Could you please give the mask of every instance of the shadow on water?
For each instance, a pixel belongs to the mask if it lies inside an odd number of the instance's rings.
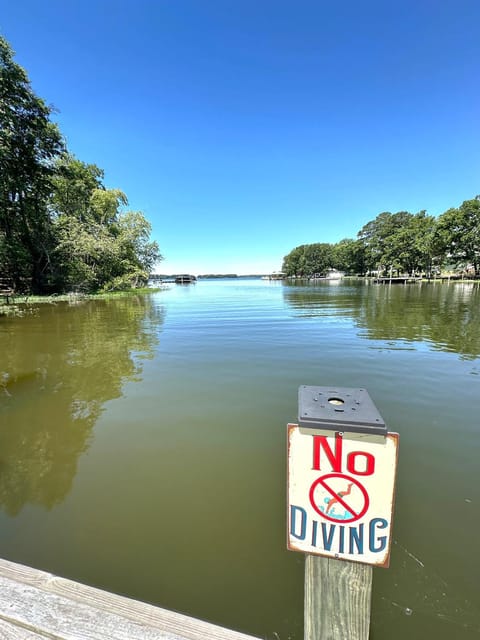
[[[10,515],[17,515],[26,504],[42,505],[47,510],[62,502],[71,490],[79,456],[88,448],[91,432],[107,401],[121,396],[124,382],[141,379],[142,359],[152,357],[157,340],[158,325],[162,323],[162,315],[147,296],[91,301],[75,305],[65,303],[39,305],[22,318],[3,318],[0,327],[0,483],[0,507]]]
[[[436,350],[458,353],[462,359],[475,360],[480,354],[480,287],[470,283],[457,283],[449,285],[422,284],[408,285],[376,285],[366,286],[362,283],[334,286],[326,284],[313,286],[290,286],[283,289],[284,299],[298,316],[310,318],[334,315],[352,319],[362,331],[358,336],[371,340],[381,340],[415,342],[426,341]]]

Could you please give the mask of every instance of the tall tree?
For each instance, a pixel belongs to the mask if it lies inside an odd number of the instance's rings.
[[[106,189],[102,182],[103,172],[95,165],[83,163],[71,155],[64,155],[57,164],[57,173],[53,181],[53,192],[49,203],[57,240],[55,256],[58,267],[57,289],[80,288],[87,291],[101,289],[122,289],[140,286],[146,282],[153,266],[160,258],[157,242],[150,242],[151,226],[141,212],[125,212],[121,209],[128,204],[126,195],[120,189]]]
[[[333,266],[334,258],[333,245],[328,243],[313,243],[306,246],[305,252],[306,270],[307,275],[312,275],[316,274],[320,275],[324,275],[327,270]]]
[[[21,66],[14,62],[12,49],[4,38],[0,36],[0,251],[1,269],[4,275],[11,278],[19,288],[23,286],[25,278],[29,280],[34,291],[39,292],[48,287],[51,270],[51,254],[54,244],[51,222],[46,202],[50,194],[54,160],[63,152],[64,146],[58,127],[49,119],[53,110],[32,91],[27,74]]]
[[[476,275],[480,275],[480,195],[473,199],[464,201],[460,207],[449,209],[438,218],[438,239],[448,257],[457,265],[461,264],[465,267],[471,265],[474,269]]]
[[[50,200],[50,208],[53,215],[58,214],[77,218],[81,222],[88,221],[90,214],[90,200],[95,190],[104,188],[103,183],[104,171],[94,164],[87,164],[79,160],[72,153],[65,153],[55,162],[55,171],[52,180],[53,188]]]
[[[399,230],[407,226],[412,215],[407,212],[400,212],[393,214],[390,211],[381,213],[373,220],[364,225],[358,234],[358,237],[363,244],[365,253],[365,263],[368,270],[372,271],[374,270],[383,271],[391,269],[397,269],[401,267],[397,254],[393,248],[395,235],[399,239]]]
[[[408,270],[411,274],[414,270],[424,272],[429,278],[432,274],[433,268],[441,265],[442,259],[442,251],[436,242],[437,220],[433,216],[427,215],[426,211],[420,211],[411,218],[409,226],[409,231],[413,239],[412,256]]]
[[[346,238],[340,241],[333,246],[333,267],[342,271],[352,274],[364,275],[365,271],[365,249],[363,243],[359,240],[355,240]]]
[[[284,273],[289,276],[310,276],[316,274],[324,274],[328,268],[332,267],[334,263],[334,254],[333,245],[326,243],[312,243],[314,244],[301,245],[292,250],[284,259],[282,269]]]
[[[285,256],[283,261],[282,270],[287,276],[302,276],[306,275],[305,268],[305,245],[300,245],[295,248],[291,251]]]
[[[128,211],[118,217],[118,241],[120,245],[121,275],[115,280],[109,282],[106,287],[115,288],[136,287],[145,284],[154,266],[161,258],[158,245],[155,241],[150,241],[151,226],[141,211]]]

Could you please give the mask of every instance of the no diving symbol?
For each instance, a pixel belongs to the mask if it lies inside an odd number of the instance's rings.
[[[318,514],[329,521],[347,523],[356,521],[363,517],[369,508],[369,496],[364,486],[355,478],[339,473],[331,473],[318,478],[312,485],[309,492],[310,503]]]

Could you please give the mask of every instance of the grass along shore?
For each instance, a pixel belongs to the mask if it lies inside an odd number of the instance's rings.
[[[165,290],[165,287],[145,287],[120,291],[110,292],[83,293],[71,292],[64,294],[38,295],[22,294],[16,294],[0,297],[0,316],[20,316],[25,315],[33,310],[36,305],[41,304],[56,304],[60,302],[65,302],[69,304],[78,304],[85,301],[103,299],[110,299],[138,295],[143,295]]]

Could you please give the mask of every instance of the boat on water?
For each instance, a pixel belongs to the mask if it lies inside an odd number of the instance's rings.
[[[189,284],[196,283],[197,279],[196,276],[188,274],[180,274],[182,275],[177,275],[175,278],[175,283],[178,284]]]
[[[274,273],[262,276],[262,280],[282,280],[286,278],[286,274],[285,274],[281,272],[274,272]]]

